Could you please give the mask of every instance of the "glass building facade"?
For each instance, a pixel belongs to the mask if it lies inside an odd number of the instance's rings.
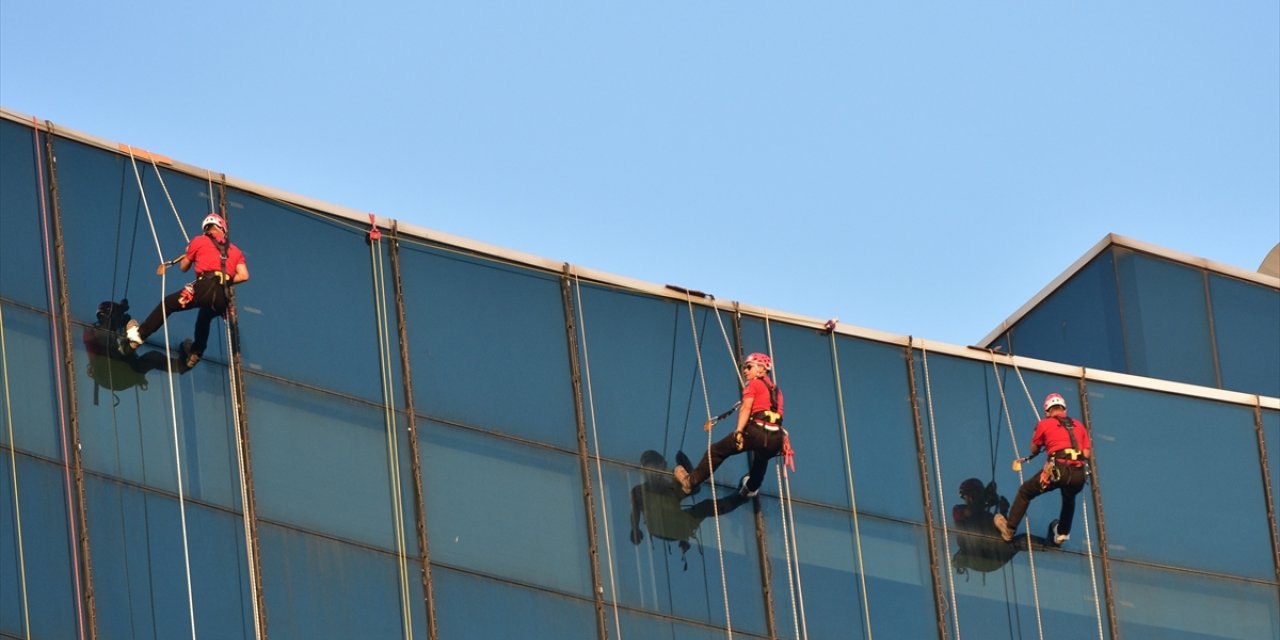
[[[1276,519],[1280,409],[1273,378],[1276,324],[1252,308],[1276,292],[1238,278],[1194,272],[1116,248],[1098,256],[1115,277],[1084,269],[1066,286],[1092,338],[1087,353],[1060,339],[1052,359],[1035,359],[840,326],[557,263],[395,223],[256,186],[5,111],[0,122],[0,350],[4,392],[0,454],[0,638],[672,638],[1274,638],[1280,635],[1280,571]],[[191,334],[195,313],[178,313],[138,351],[148,364],[87,348],[102,301],[127,301],[138,319],[191,276],[155,265],[179,253],[209,210],[223,213],[253,275],[215,328],[203,361],[189,373],[170,372],[164,354]],[[702,427],[739,398],[741,356],[755,350],[773,354],[798,468],[771,467],[759,497],[737,495],[747,456],[732,456],[695,495],[684,497],[668,471],[686,456],[695,463],[731,426]],[[1014,544],[997,539],[989,518],[1025,479],[1008,464],[1026,453],[1042,396],[1058,391],[1093,435],[1097,458],[1091,482],[1079,496],[1070,540],[1058,549],[1043,541],[1060,505],[1056,493],[1036,499]],[[1142,325],[1120,287],[1164,295],[1200,276],[1214,314],[1175,328]],[[1169,355],[1153,347],[1186,342],[1187,331],[1222,336],[1231,338]],[[966,519],[959,488],[976,480],[984,499]],[[1030,317],[998,337],[1016,349],[1034,329]],[[1186,363],[1213,362],[1216,376],[1182,379]]]

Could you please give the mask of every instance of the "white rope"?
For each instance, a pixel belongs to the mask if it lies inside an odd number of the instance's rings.
[[[1100,639],[1104,637],[1103,624],[1094,559],[1092,543],[1088,521],[1087,498],[1081,498],[1082,522],[1085,531],[1086,545],[1086,553],[1089,566],[1097,627]],[[1010,355],[1010,361],[1021,383],[1033,413],[1038,415],[1038,410],[1015,359]]]
[[[375,305],[377,310],[377,325],[384,406],[384,419],[388,444],[387,448],[396,546],[404,637],[408,640],[412,640],[412,606],[408,583],[407,548],[404,530],[403,501],[399,468],[398,434],[394,407],[393,368],[391,363],[385,289],[385,271],[381,260],[380,241],[370,240],[371,259],[374,282]]]
[[[602,515],[611,593],[610,594],[616,633],[619,640],[623,637],[617,603],[618,599],[608,514],[607,503],[603,493],[605,486],[602,469],[602,456],[600,448],[594,402],[585,324],[585,319],[579,278],[575,270],[574,279],[575,299],[578,318],[578,330],[581,337],[581,344],[587,393],[587,401],[591,424],[596,466],[597,481],[602,493],[600,501]]]
[[[230,326],[229,322],[223,322],[226,333],[228,358],[229,391],[232,403],[232,417],[234,429],[243,525],[245,541],[247,567],[250,575],[249,582],[252,609],[254,620],[255,638],[262,639],[263,633],[260,622],[260,613],[258,599],[259,594],[255,571],[256,564],[251,524],[249,516],[249,502],[247,472],[244,464],[244,437],[242,424],[240,418],[238,398],[236,392],[237,387],[236,376],[236,354],[232,344]]]
[[[31,638],[28,598],[28,589],[25,566],[25,555],[22,528],[21,509],[16,456],[16,442],[14,434],[7,362],[7,352],[3,316],[3,305],[0,305],[0,372],[3,376],[3,385],[7,431],[9,438],[9,449],[15,517],[15,527],[21,590],[23,627],[25,637]]]
[[[956,598],[954,572],[951,559],[949,539],[949,532],[945,510],[945,502],[941,496],[945,496],[943,477],[939,456],[934,409],[932,403],[931,385],[928,362],[927,347],[922,343],[921,349],[926,390],[926,395],[929,417],[929,423],[933,457],[938,489],[938,509],[942,527],[944,542],[944,555],[946,559],[952,618],[955,630],[956,640],[960,640],[960,626]]]
[[[1024,512],[1024,518],[1027,524],[1025,529],[1030,573],[1032,580],[1033,594],[1039,638],[1043,640],[1044,636],[1040,602],[1038,595],[1038,580],[1036,571],[1034,545],[1032,543],[1031,533],[1032,527],[1030,515]],[[1010,431],[1011,442],[1016,457],[1021,458],[1011,414],[996,360],[995,352],[991,351],[994,376],[1001,399],[1002,408],[1005,415],[1005,420]],[[1020,488],[1024,480],[1020,464],[1018,471]],[[1031,396],[1024,380],[1023,385],[1029,400]],[[1032,403],[1033,415],[1035,411],[1034,403]],[[1019,372],[1019,379],[1022,379]]]
[[[834,330],[830,333],[836,385],[843,451],[846,466],[848,486],[853,516],[855,549],[861,589],[861,597],[866,628],[867,640],[872,640],[871,618],[865,574],[865,568],[861,543],[858,511],[854,483],[853,470],[844,403],[837,343]]]
[[[794,509],[789,478],[785,463],[780,459],[774,462],[779,485],[779,493],[785,552],[784,556],[788,572],[788,578],[793,618],[793,625],[798,638],[807,638],[807,623],[805,612],[799,560],[797,535],[794,519]],[[767,350],[772,361],[774,357],[771,333],[771,323],[767,311],[764,318]],[[776,360],[771,371],[774,383],[778,384],[779,376]]]
[[[177,209],[164,181],[159,167],[155,160],[154,153],[150,158],[161,187],[174,215],[185,241],[189,244],[190,238],[186,231],[183,223]]]
[[[733,637],[723,546],[719,516],[718,502],[715,498],[715,472],[714,465],[709,464],[710,472],[709,481],[713,495],[712,500],[716,536],[717,552],[719,559],[727,635],[728,639]],[[686,291],[686,300],[689,313],[692,339],[694,345],[698,371],[703,394],[707,420],[709,424],[712,417],[712,413],[701,354],[691,296]],[[707,458],[709,463],[711,458],[712,438],[711,430],[707,428]]]
[[[172,356],[170,350],[170,338],[168,328],[168,320],[167,315],[162,325],[164,334],[165,354],[173,439],[181,523],[181,527],[191,638],[196,638],[194,606],[186,516],[185,511],[185,499],[177,417],[176,412],[176,401],[173,377]],[[131,147],[127,147],[139,193],[146,214],[160,262],[166,262],[164,256],[134,156]],[[161,274],[161,306],[167,293],[167,278],[165,269]]]

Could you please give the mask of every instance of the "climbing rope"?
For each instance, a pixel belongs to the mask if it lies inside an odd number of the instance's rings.
[[[70,472],[71,458],[68,447],[67,419],[62,384],[63,375],[55,370],[53,375],[57,400],[67,512],[68,537],[72,563],[75,568],[72,572],[76,599],[77,625],[80,637],[83,638],[86,632],[83,605],[84,600],[81,582],[78,537],[75,530],[76,520],[73,507],[72,482]],[[45,186],[43,174],[43,158],[39,138],[40,123],[33,116],[33,130],[42,232],[50,322],[50,335],[55,336],[52,340],[54,365],[62,361],[56,328],[53,273],[49,233],[48,209],[45,197]]]
[[[404,530],[403,503],[399,466],[398,435],[394,405],[393,372],[390,352],[388,318],[385,291],[385,270],[380,249],[381,232],[374,225],[369,232],[369,241],[378,335],[380,364],[383,392],[384,424],[386,430],[389,471],[400,591],[402,620],[404,637],[409,640],[413,638],[412,619],[412,606],[410,593],[407,560],[407,548]],[[370,222],[374,223],[374,216],[370,213]]]
[[[16,456],[16,442],[14,434],[7,362],[7,349],[5,339],[3,312],[3,305],[0,305],[0,374],[3,380],[4,403],[7,431],[9,439],[9,451],[15,518],[15,529],[18,554],[18,562],[22,607],[23,630],[26,637],[31,637],[28,600],[28,590],[25,566],[25,555],[22,531],[21,507]]]
[[[230,322],[223,322],[226,335],[228,364],[227,369],[232,409],[232,419],[234,430],[238,473],[247,566],[250,573],[249,586],[254,622],[255,638],[263,638],[259,605],[258,583],[253,574],[256,565],[255,548],[253,542],[252,525],[249,515],[249,501],[247,471],[244,464],[245,459],[244,454],[245,439],[240,415],[239,400],[237,392],[238,385],[236,375],[238,365],[236,361],[238,355],[233,347]]]
[[[1036,570],[1034,546],[1031,539],[1032,521],[1029,514],[1024,514],[1027,523],[1025,532],[1029,565],[1039,638],[1043,640],[1044,636],[1043,625],[1040,602],[1038,594],[1038,580]],[[1003,412],[1011,435],[1011,443],[1014,450],[1015,457],[1021,458],[1011,414],[997,364],[995,351],[991,351],[992,363]],[[1020,465],[1017,471],[1019,478],[1019,487],[1025,481]],[[1019,371],[1019,377],[1027,394],[1028,400],[1032,397]],[[1033,401],[1032,408],[1034,413],[1035,409]]]
[[[1086,547],[1086,554],[1090,572],[1091,583],[1098,633],[1100,639],[1104,638],[1103,624],[1094,558],[1092,538],[1090,534],[1088,504],[1087,498],[1081,496],[1081,504],[1082,526],[1084,527]],[[1010,355],[1010,361],[1021,383],[1033,413],[1038,415],[1038,410],[1015,359]],[[1018,455],[1016,449],[1015,443],[1015,455]]]
[[[841,374],[836,336],[834,329],[830,335],[838,403],[838,409],[848,488],[853,516],[855,550],[858,568],[864,619],[866,628],[867,640],[873,640],[872,630],[861,539],[852,464],[841,379]]]
[[[172,356],[170,350],[170,339],[167,318],[163,325],[166,363],[175,463],[181,522],[181,527],[191,638],[196,638],[194,606],[185,504],[185,498],[176,407],[176,397],[172,374]],[[163,253],[133,152],[131,146],[127,148],[142,202],[152,234],[158,258],[162,263],[166,260]],[[162,303],[167,291],[167,276],[162,271],[160,295]]]
[[[590,418],[595,455],[597,482],[602,491],[605,485],[603,475],[598,433],[594,404],[593,392],[584,313],[579,277],[575,270],[574,277],[575,305],[577,309],[578,321],[578,329],[581,345],[587,394],[587,404]],[[618,597],[615,575],[607,506],[608,500],[600,499],[610,583],[610,596],[617,637],[621,640],[622,634],[617,603]]]
[[[805,615],[797,539],[795,528],[792,496],[787,467],[779,458],[775,463],[780,502],[780,512],[782,525],[785,563],[788,571],[788,582],[792,611],[793,627],[798,638],[807,638],[807,622]],[[773,364],[772,372],[775,385],[779,378],[771,337],[771,322],[767,311],[764,317],[767,349]]]
[[[710,472],[709,482],[713,492],[712,501],[716,535],[717,551],[719,558],[726,626],[728,638],[733,638],[733,632],[730,611],[728,590],[718,503],[714,496],[715,484],[715,471],[713,467]],[[701,348],[695,348],[697,368],[701,385],[708,423],[713,416],[709,398],[701,352]],[[691,330],[696,335],[697,329],[691,296],[686,290],[686,301],[689,314]],[[713,440],[711,430],[707,429],[707,456],[710,461]]]
[[[932,402],[931,383],[929,371],[927,346],[922,343],[921,349],[926,390],[926,398],[928,410],[933,459],[938,488],[939,496],[945,495],[943,478],[940,463],[938,448],[935,414]],[[938,502],[943,534],[946,561],[951,604],[952,618],[955,630],[956,640],[960,640],[960,626],[957,606],[954,574],[950,551],[949,532],[945,510],[945,503],[941,498]]]

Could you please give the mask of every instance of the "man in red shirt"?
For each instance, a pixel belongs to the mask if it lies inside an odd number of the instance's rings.
[[[1091,454],[1091,440],[1088,432],[1082,423],[1066,415],[1066,402],[1060,394],[1052,393],[1045,398],[1044,407],[1047,417],[1039,421],[1034,431],[1029,455],[1013,461],[1013,470],[1020,470],[1023,462],[1029,461],[1047,448],[1050,457],[1042,472],[1025,481],[1020,487],[1007,519],[1002,514],[995,514],[993,521],[1005,541],[1012,541],[1015,532],[1031,500],[1044,493],[1058,488],[1061,495],[1061,508],[1058,520],[1052,531],[1054,544],[1060,545],[1068,539],[1074,515],[1075,497],[1084,487],[1088,474],[1088,465]]]
[[[783,395],[768,376],[772,363],[769,355],[761,353],[752,353],[744,361],[743,370],[747,380],[738,412],[736,430],[711,446],[710,450],[691,473],[682,464],[675,468],[674,475],[686,495],[690,494],[728,457],[747,451],[755,452],[748,475],[742,479],[739,490],[742,495],[752,497],[758,493],[769,461],[782,450],[786,431],[782,430]]]
[[[203,234],[191,240],[184,255],[179,259],[179,268],[186,273],[194,265],[198,278],[178,291],[164,298],[140,325],[135,321],[130,321],[126,329],[126,335],[132,349],[136,349],[152,334],[159,329],[169,315],[194,308],[199,308],[192,344],[188,347],[184,344],[185,358],[183,362],[187,370],[196,366],[206,347],[212,318],[224,314],[229,303],[229,287],[247,281],[249,276],[244,256],[239,248],[228,242],[226,235],[226,221],[218,213],[210,213],[202,221]]]

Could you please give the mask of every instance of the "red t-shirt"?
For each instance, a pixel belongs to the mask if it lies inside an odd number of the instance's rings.
[[[1065,427],[1061,425],[1057,418],[1047,417],[1038,422],[1034,432],[1031,447],[1034,452],[1039,446],[1047,449],[1050,454],[1072,447],[1070,435]],[[1078,450],[1091,449],[1091,442],[1089,434],[1083,424],[1074,418],[1070,418],[1074,426],[1073,430]]]
[[[190,241],[187,249],[186,256],[193,264],[197,274],[220,271],[222,267],[222,261],[220,252],[217,246],[209,236],[203,234]],[[243,254],[233,243],[228,245],[225,273],[234,276],[238,265],[246,263]]]
[[[766,378],[758,378],[748,382],[744,388],[742,397],[744,404],[748,398],[752,398],[751,411],[753,413],[770,410],[771,405],[769,389],[765,382]],[[781,390],[776,390],[777,402],[777,413],[783,415],[783,395]],[[768,384],[774,384],[770,380]]]

